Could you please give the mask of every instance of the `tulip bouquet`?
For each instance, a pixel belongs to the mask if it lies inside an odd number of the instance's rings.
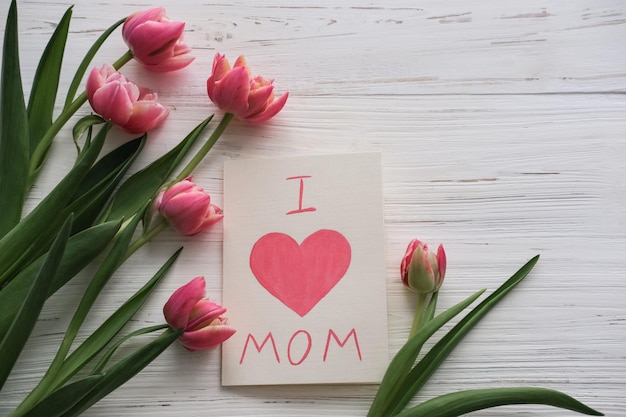
[[[174,148],[139,171],[126,176],[147,140],[147,132],[163,124],[170,111],[158,101],[157,94],[137,85],[118,71],[133,58],[148,71],[159,73],[184,69],[194,60],[182,38],[185,23],[170,21],[161,7],[140,11],[115,23],[98,38],[77,69],[59,114],[54,115],[64,52],[73,9],[65,12],[41,56],[28,101],[24,99],[18,54],[17,5],[12,1],[7,18],[3,48],[0,102],[0,304],[0,391],[11,373],[47,299],[98,258],[80,302],[69,311],[74,313],[61,343],[44,376],[10,416],[77,416],[135,375],[178,339],[187,350],[209,349],[219,345],[235,332],[224,316],[226,309],[206,298],[204,277],[196,277],[174,293],[163,308],[165,323],[127,333],[124,329],[174,262],[181,251],[174,253],[148,281],[80,344],[74,341],[98,295],[118,268],[140,248],[169,226],[183,235],[196,235],[222,219],[222,211],[190,176],[234,118],[247,123],[262,123],[275,115],[284,107],[288,93],[275,100],[272,80],[253,75],[241,56],[232,68],[223,54],[216,54],[207,85],[208,96],[224,113],[220,122],[184,167],[181,163],[202,136],[213,115],[202,121]],[[24,201],[47,158],[54,140],[88,100],[93,111],[78,117],[72,130],[77,152],[75,163],[52,191],[30,213],[24,213]],[[115,63],[96,66],[87,72],[100,47],[120,25],[128,50]],[[100,155],[107,136],[119,129],[140,135],[106,154]],[[119,360],[118,348],[132,337],[160,332],[145,344]],[[85,77],[85,91],[77,94]]]

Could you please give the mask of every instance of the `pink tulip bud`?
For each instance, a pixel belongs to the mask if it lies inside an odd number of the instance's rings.
[[[436,255],[427,248],[427,245],[414,238],[409,244],[401,263],[401,277],[404,284],[415,291],[424,294],[428,294],[438,291],[442,284],[445,276],[446,268],[446,257],[443,245],[439,245]]]
[[[163,123],[169,114],[169,110],[162,106],[157,100],[157,95],[146,89],[139,87],[127,79],[110,65],[105,65],[93,68],[88,77],[86,88],[87,96],[93,110],[101,116],[131,133],[142,133],[154,129]]]
[[[156,72],[167,72],[184,68],[195,59],[188,54],[191,49],[181,41],[185,25],[183,22],[173,22],[168,19],[163,8],[158,7],[134,13],[127,18],[123,26],[122,35],[134,56],[146,69]]]
[[[223,307],[205,298],[206,292],[206,283],[204,277],[197,277],[175,291],[164,306],[163,313],[168,324],[173,330],[185,329],[179,339],[185,348],[192,351],[211,349],[221,344],[235,333],[235,329],[228,325],[226,320],[222,315],[227,311]]]
[[[167,221],[172,228],[184,235],[194,235],[206,229],[219,221],[223,218],[223,212],[218,206],[211,204],[210,196],[199,187],[191,181],[191,177],[177,183],[170,188],[160,193],[156,200],[155,204],[156,208]]]
[[[260,76],[252,77],[249,69],[243,56],[239,56],[232,69],[224,55],[217,53],[214,58],[212,73],[207,82],[207,89],[209,97],[221,110],[232,114],[239,119],[252,124],[264,122],[277,114],[284,106],[288,97],[288,92],[275,100],[273,90],[273,80],[264,78]]]

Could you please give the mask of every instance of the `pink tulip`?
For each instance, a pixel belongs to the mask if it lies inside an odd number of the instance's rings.
[[[206,229],[219,221],[223,218],[223,212],[218,206],[211,204],[210,196],[195,184],[191,181],[191,177],[177,183],[170,188],[160,193],[156,200],[155,204],[157,209],[170,225],[170,226],[183,235],[194,235]]]
[[[280,98],[274,100],[273,85],[273,80],[264,78],[260,76],[252,77],[250,70],[243,56],[239,56],[232,69],[224,55],[217,53],[214,58],[211,76],[207,79],[207,89],[209,97],[221,110],[232,114],[239,119],[249,123],[261,123],[276,115],[284,106],[288,97],[288,93],[283,94]]]
[[[408,287],[422,294],[428,294],[438,291],[442,284],[445,276],[446,268],[446,257],[443,245],[439,245],[436,255],[428,249],[427,245],[414,238],[409,244],[401,263],[401,277],[404,284]]]
[[[181,41],[185,25],[183,22],[173,22],[168,19],[163,8],[159,7],[133,13],[127,18],[123,26],[122,35],[134,56],[146,69],[156,72],[167,72],[184,68],[195,59],[188,54],[191,49]]]
[[[173,330],[185,329],[179,340],[185,348],[192,351],[211,349],[221,344],[235,333],[235,329],[226,324],[227,320],[222,315],[227,311],[223,307],[205,298],[206,292],[206,285],[204,277],[197,277],[175,291],[164,306],[163,313],[168,324]]]
[[[86,88],[87,96],[93,110],[101,116],[131,133],[141,133],[154,129],[163,123],[169,114],[169,110],[162,106],[157,100],[157,95],[146,89],[139,87],[127,79],[110,65],[105,65],[93,68],[88,77]]]

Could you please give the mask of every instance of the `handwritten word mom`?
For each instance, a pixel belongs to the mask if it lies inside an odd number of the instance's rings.
[[[305,330],[297,330],[291,337],[288,342],[285,349],[288,361],[291,365],[295,366],[299,365],[305,361],[309,355],[313,346],[311,334]],[[251,342],[258,353],[261,353],[265,348],[272,349],[277,363],[281,363],[281,357],[274,336],[270,330],[260,344],[253,334],[249,333],[246,339],[239,363],[241,365],[246,357]],[[337,344],[340,348],[344,348],[351,338],[354,342],[355,349],[360,362],[362,357],[357,335],[356,331],[353,327],[343,340],[340,339],[333,329],[329,329],[322,357],[323,362],[326,362],[329,354],[329,349],[332,341]],[[300,339],[299,343],[304,342],[305,348],[303,353],[295,354],[292,351],[292,344]]]

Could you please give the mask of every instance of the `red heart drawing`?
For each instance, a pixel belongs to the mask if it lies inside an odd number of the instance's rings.
[[[303,318],[342,278],[348,269],[351,259],[351,247],[346,238],[338,231],[323,229],[315,232],[309,236],[299,245],[291,236],[281,233],[269,233],[258,239],[251,250],[250,259],[250,267],[258,282],[271,294]]]

